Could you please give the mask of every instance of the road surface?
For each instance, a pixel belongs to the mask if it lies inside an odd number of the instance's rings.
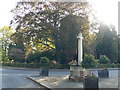
[[[22,70],[8,69],[3,68],[1,69],[0,67],[0,79],[2,86],[1,84],[0,88],[41,88],[41,86],[40,86],[34,82],[28,79],[27,77],[30,76],[35,76],[39,75],[39,71],[41,70],[36,69],[38,70],[25,69],[27,70]],[[50,70],[50,76],[60,76],[69,75],[69,70],[64,70],[64,69],[62,70]],[[118,77],[118,70],[111,70],[109,71],[110,77]],[[91,72],[98,76],[98,72],[99,71],[95,70]]]
[[[23,70],[18,70],[4,69],[0,69],[0,74],[2,71],[2,75],[0,75],[1,76],[3,77],[1,78],[0,79],[2,79],[2,88],[40,88],[40,86],[27,78],[27,76],[33,75],[37,75],[38,73],[38,71]]]

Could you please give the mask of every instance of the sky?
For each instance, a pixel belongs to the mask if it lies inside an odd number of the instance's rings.
[[[118,26],[118,4],[119,0],[90,0],[92,3],[93,9],[94,7],[96,9],[96,13],[95,14],[97,18],[101,21],[102,21],[106,24],[112,24],[116,26],[117,28]]]
[[[95,14],[98,19],[99,20],[105,23],[106,24],[112,24],[116,26],[116,30],[118,27],[118,1],[120,0],[89,0],[92,4],[92,6],[95,10],[96,11]],[[11,9],[14,8],[16,4],[16,2],[21,1],[19,0],[2,0],[2,2],[0,4],[0,13],[1,11],[0,18],[0,28],[2,28],[4,26],[8,26],[10,22],[11,18],[12,20],[13,14],[9,11],[13,10]]]
[[[13,16],[11,12],[10,12],[13,7],[14,9],[16,2],[17,1],[19,0],[2,0],[0,3],[0,13],[1,11],[0,16],[0,28],[4,26],[8,26],[10,22],[10,20],[11,20]]]

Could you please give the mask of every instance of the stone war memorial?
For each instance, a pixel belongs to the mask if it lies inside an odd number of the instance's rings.
[[[81,66],[83,58],[83,48],[82,44],[83,46],[82,42],[83,36],[82,37],[82,32],[79,32],[78,37],[77,35],[78,43],[78,58],[77,62],[72,64],[71,66],[70,64],[70,74],[69,78],[73,80],[74,81],[82,81],[84,76],[90,75],[90,74],[89,70],[84,70],[86,69],[82,68],[82,64]]]
[[[70,74],[69,79],[73,81],[74,82],[82,82],[83,84],[83,88],[84,86],[85,90],[87,90],[87,88],[96,88],[96,90],[98,90],[99,84],[99,79],[97,77],[93,77],[92,78],[91,73],[89,69],[86,69],[82,67],[83,53],[82,38],[83,40],[82,32],[80,31],[77,37],[78,41],[78,58],[77,62],[74,63],[70,65]]]

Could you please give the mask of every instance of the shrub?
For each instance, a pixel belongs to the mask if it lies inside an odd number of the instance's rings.
[[[101,64],[106,64],[110,63],[110,61],[108,57],[104,55],[100,55],[99,62]]]
[[[85,54],[85,55],[82,62],[82,67],[85,68],[89,68],[96,67],[97,63],[97,59],[96,61],[93,55],[91,55]]]
[[[42,67],[48,67],[49,65],[50,60],[46,57],[41,57],[40,59],[40,63]]]

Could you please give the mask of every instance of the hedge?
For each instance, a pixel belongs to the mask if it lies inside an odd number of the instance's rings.
[[[18,63],[2,63],[2,66],[13,67],[17,67],[30,68],[41,68],[43,67],[39,64],[32,64]],[[69,69],[70,65],[68,64],[59,64],[53,65],[55,64],[50,64],[49,67],[51,69]],[[119,68],[120,66],[120,64],[106,64],[105,67],[110,68]],[[94,68],[103,68],[103,64],[100,64],[96,67]]]
[[[18,63],[2,63],[2,66],[13,67],[17,67],[30,68],[42,68],[42,65],[40,64],[32,64]],[[53,64],[49,65],[49,68],[52,69],[69,69],[69,65],[68,64],[64,64],[60,65],[62,64],[58,64],[54,65]]]

